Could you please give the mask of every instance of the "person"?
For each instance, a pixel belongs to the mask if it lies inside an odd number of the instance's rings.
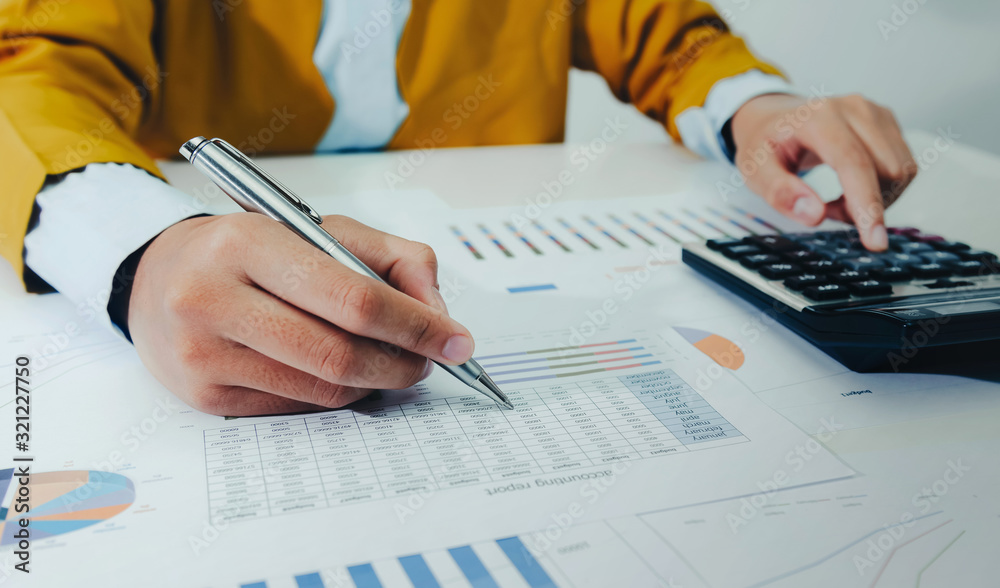
[[[88,0],[0,1],[0,157],[3,187],[0,249],[31,291],[58,290],[130,339],[151,373],[186,402],[203,411],[231,416],[342,407],[375,389],[408,387],[429,374],[430,359],[457,365],[473,356],[471,333],[449,316],[437,287],[435,257],[429,247],[379,232],[347,218],[327,217],[328,229],[394,287],[386,286],[323,258],[286,229],[258,214],[198,216],[187,195],[165,183],[153,158],[176,157],[179,144],[196,135],[222,137],[251,155],[558,142],[563,139],[568,76],[571,66],[603,75],[614,95],[662,124],[670,136],[707,157],[728,158],[744,171],[747,183],[776,209],[810,226],[830,216],[856,223],[863,244],[876,252],[888,246],[882,211],[911,181],[917,168],[890,111],[859,96],[804,97],[796,93],[775,67],[756,58],[708,4],[693,0],[434,0],[302,0],[293,4],[260,0]],[[835,168],[845,192],[842,198],[826,205],[796,173],[822,162]]]

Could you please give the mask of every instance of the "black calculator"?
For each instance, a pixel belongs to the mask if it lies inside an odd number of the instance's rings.
[[[857,371],[923,371],[932,365],[989,361],[1000,374],[1000,265],[996,254],[911,228],[890,228],[888,252],[873,253],[865,250],[855,229],[763,235],[684,244],[682,261],[759,307],[847,367]]]

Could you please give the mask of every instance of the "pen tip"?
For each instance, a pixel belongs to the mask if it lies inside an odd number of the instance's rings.
[[[513,409],[514,406],[506,395],[493,381],[488,374],[484,372],[477,379],[478,383],[488,390],[488,394],[495,402],[507,409]]]

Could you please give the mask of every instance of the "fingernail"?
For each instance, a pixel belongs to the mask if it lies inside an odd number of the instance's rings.
[[[447,341],[442,351],[442,355],[448,360],[457,363],[463,363],[469,360],[472,355],[474,346],[471,338],[464,335],[453,335]]]
[[[440,292],[437,288],[432,288],[432,297],[435,302],[435,307],[448,316],[448,313],[447,305]]]
[[[434,370],[435,365],[432,361],[427,361],[426,366],[420,378],[420,382],[424,380],[430,376]]]
[[[885,250],[888,246],[888,237],[886,227],[881,224],[870,227],[868,235],[868,243],[870,248],[876,250]]]
[[[804,223],[811,224],[820,219],[824,213],[824,208],[822,203],[814,197],[809,195],[804,195],[797,198],[794,204],[792,212],[795,217]]]

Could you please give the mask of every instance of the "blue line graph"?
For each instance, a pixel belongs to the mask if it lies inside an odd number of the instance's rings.
[[[883,532],[888,529],[903,525],[903,522],[884,526],[876,529],[835,551],[813,562],[771,578],[762,581],[752,585],[747,588],[760,588],[816,567],[828,561],[852,547],[877,534]],[[935,516],[943,513],[943,511],[938,511],[911,519],[908,523],[917,521]]]

